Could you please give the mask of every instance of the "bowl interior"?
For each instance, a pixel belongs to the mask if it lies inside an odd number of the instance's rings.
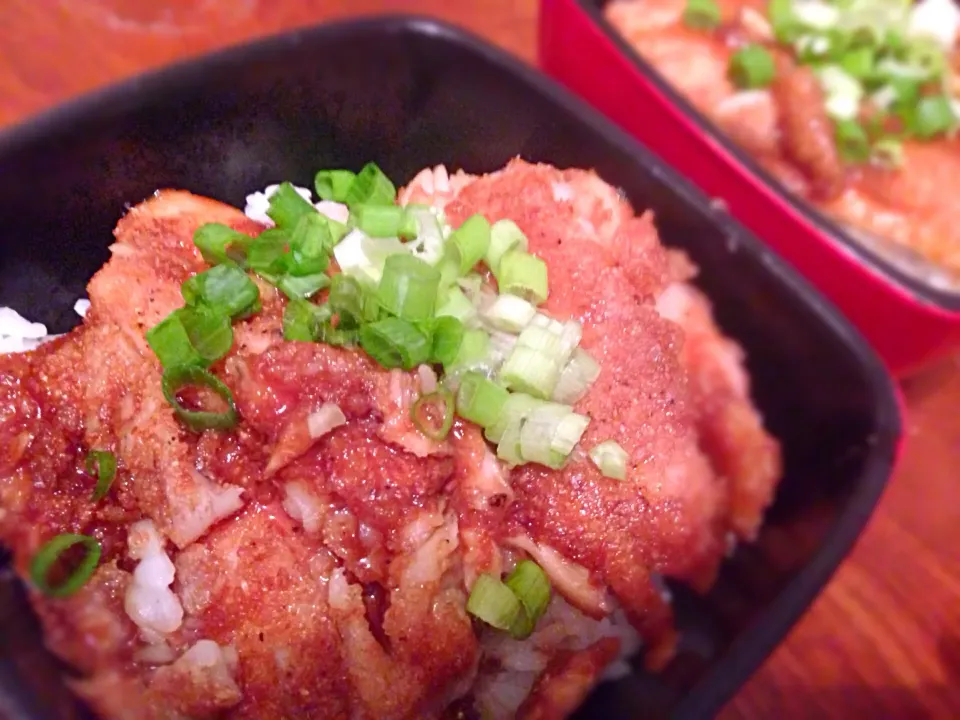
[[[603,9],[612,0],[573,0],[623,53],[627,55],[645,83],[650,83],[673,104],[681,108],[692,122],[741,167],[734,171],[745,171],[759,179],[762,183],[775,189],[778,202],[791,208],[803,218],[808,231],[842,245],[860,261],[903,289],[922,303],[938,306],[952,312],[960,312],[960,277],[910,249],[881,237],[851,230],[843,226],[787,190],[785,186],[697,110],[658,73],[654,67],[645,61],[603,16]],[[758,196],[755,202],[768,202]]]
[[[653,208],[664,242],[686,249],[702,269],[699,283],[713,299],[721,325],[745,347],[757,401],[771,429],[784,443],[787,473],[758,544],[737,550],[712,592],[702,597],[676,588],[678,623],[685,636],[677,660],[656,678],[641,672],[601,687],[581,710],[581,717],[676,717],[711,711],[740,684],[796,619],[846,552],[867,518],[892,466],[900,424],[892,384],[858,334],[823,299],[770,252],[635,143],[549,81],[463,34],[429,21],[395,18],[308,29],[226,52],[142,78],[59,109],[0,138],[0,302],[61,333],[77,323],[71,309],[90,276],[107,258],[112,229],[125,208],[163,187],[183,188],[242,206],[246,193],[286,178],[308,186],[316,169],[341,165],[356,169],[372,158],[399,184],[424,166],[441,163],[475,172],[493,171],[517,155],[562,166],[594,167],[606,181],[622,187],[637,209]],[[11,717],[58,720],[72,716],[48,658],[37,650],[36,630],[9,573],[1,596],[0,710],[8,703]]]

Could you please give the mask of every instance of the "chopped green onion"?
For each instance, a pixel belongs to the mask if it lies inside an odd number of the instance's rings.
[[[465,323],[472,321],[477,315],[476,309],[460,288],[455,286],[441,288],[435,315],[439,317],[447,316],[456,318]]]
[[[222,264],[188,278],[181,286],[181,293],[188,307],[203,304],[232,318],[241,317],[248,313],[257,311],[259,299],[259,291],[257,286],[243,270],[233,264]]]
[[[250,243],[247,251],[246,266],[250,269],[270,279],[271,276],[278,276],[285,272],[287,261],[286,254],[289,242],[289,236],[284,230],[270,229],[264,231]]]
[[[86,460],[86,473],[98,478],[92,498],[94,503],[106,496],[116,476],[117,470],[117,459],[115,454],[109,451],[91,450],[88,454]]]
[[[502,257],[498,271],[496,275],[499,292],[504,293],[509,293],[523,298],[536,305],[543,303],[547,299],[548,291],[548,276],[546,263],[541,259],[527,252],[514,250],[508,253]]]
[[[476,578],[467,601],[466,608],[467,612],[487,624],[499,630],[508,631],[512,628],[523,608],[520,601],[511,589],[498,579],[488,574],[481,574]]]
[[[455,369],[468,369],[476,367],[486,360],[489,352],[490,336],[482,330],[476,329],[474,330],[466,330],[463,337],[457,354],[453,362],[444,365],[444,370],[449,373]]]
[[[519,435],[519,453],[523,462],[535,462],[554,469],[562,468],[570,454],[589,424],[589,417],[572,412],[570,406],[544,402],[527,414],[521,425]]]
[[[825,108],[828,115],[835,120],[854,120],[859,113],[860,105],[864,92],[861,83],[843,70],[836,66],[831,65],[823,68],[818,72],[818,78],[826,96],[825,103]]]
[[[164,368],[185,365],[192,365],[201,366],[205,365],[205,360],[194,347],[178,312],[173,312],[156,325],[148,330],[145,336],[148,344]]]
[[[352,183],[343,202],[352,207],[360,204],[375,205],[395,205],[396,193],[396,188],[390,180],[380,169],[376,164],[371,162],[364,166]]]
[[[454,413],[454,399],[452,393],[448,390],[441,388],[435,392],[423,395],[415,402],[411,410],[411,418],[416,429],[431,440],[440,441],[446,438],[452,426]],[[440,413],[439,423],[433,418],[426,414],[433,407],[435,413]]]
[[[52,538],[43,545],[31,561],[30,572],[32,583],[40,592],[49,597],[62,598],[77,593],[93,574],[101,557],[101,546],[95,538],[83,534],[63,533]],[[83,558],[76,566],[68,577],[57,585],[51,585],[49,578],[50,572],[64,553],[75,545],[82,545],[85,551]]]
[[[380,282],[386,258],[396,254],[409,254],[409,249],[397,238],[377,239],[369,238],[359,230],[353,230],[339,243],[334,248],[333,253],[342,273],[375,284]]]
[[[876,61],[876,50],[872,47],[866,46],[862,46],[850,50],[842,55],[839,59],[839,66],[849,75],[855,78],[861,79],[866,78],[872,75],[874,71],[874,65]]]
[[[299,276],[316,274],[326,271],[329,263],[329,258],[333,243],[328,224],[324,216],[317,213],[303,215],[297,222],[290,239],[290,259],[287,264],[287,270],[290,274]]]
[[[603,476],[622,481],[626,479],[629,455],[618,443],[612,440],[607,440],[593,447],[589,452],[589,457],[600,470]]]
[[[319,323],[317,334],[317,340],[322,343],[333,346],[340,347],[352,347],[358,344],[360,333],[359,329],[353,328],[344,328],[338,324],[335,328],[329,318]]]
[[[342,203],[346,201],[351,187],[356,176],[352,171],[339,169],[332,170],[321,170],[316,174],[314,183],[317,194],[322,200],[331,201]]]
[[[433,317],[441,275],[437,269],[416,257],[405,254],[387,256],[377,293],[377,297],[381,307],[390,313],[405,320],[418,321],[426,320]]]
[[[551,397],[558,382],[562,368],[558,363],[555,357],[529,347],[517,344],[513,349],[500,370],[499,381],[509,389],[529,394],[541,399],[546,399]]]
[[[332,312],[338,316],[340,325],[347,328],[358,328],[365,318],[366,295],[362,286],[354,277],[339,274],[333,277],[328,295],[327,304]]]
[[[903,164],[903,147],[900,141],[890,138],[885,138],[877,141],[872,148],[871,159],[881,165],[894,168],[899,167]]]
[[[489,247],[484,258],[485,263],[492,272],[498,272],[501,258],[507,253],[513,250],[527,251],[528,241],[525,235],[516,223],[508,219],[503,219],[496,222],[491,226]]]
[[[532,304],[520,297],[506,293],[501,293],[494,302],[483,314],[487,322],[495,328],[507,332],[515,333],[521,331],[533,318],[536,314],[536,308]]]
[[[457,396],[457,411],[460,416],[484,428],[493,426],[499,418],[505,404],[510,396],[508,391],[477,372],[472,371],[467,373],[461,378]]]
[[[370,237],[379,238],[385,238],[398,237],[406,239],[411,239],[417,237],[418,227],[416,218],[402,207],[393,205],[358,205],[350,210],[356,226]]]
[[[455,361],[464,337],[465,330],[462,322],[453,317],[444,316],[434,319],[432,328],[433,344],[431,356],[431,362],[443,365],[447,365]]]
[[[431,341],[411,323],[400,318],[389,317],[366,325],[361,329],[359,338],[361,347],[381,366],[389,369],[398,367],[407,370],[428,361],[432,350]]]
[[[291,297],[284,309],[282,322],[283,338],[288,341],[313,342],[318,339],[319,331],[319,324],[326,319],[329,313],[325,313],[323,309],[306,300]]]
[[[871,151],[868,137],[863,127],[854,120],[837,120],[835,124],[835,138],[838,150],[845,161],[852,163],[860,163],[869,159]]]
[[[592,357],[584,350],[578,348],[573,351],[570,359],[562,370],[553,394],[553,400],[562,404],[573,405],[583,397],[599,375],[600,367]]]
[[[285,275],[278,279],[277,286],[289,299],[307,299],[329,286],[331,281],[329,276],[325,273],[316,273],[318,274],[299,276]]]
[[[776,38],[783,43],[790,43],[797,39],[804,29],[794,13],[792,0],[770,0],[767,9],[767,15]]]
[[[233,332],[229,316],[223,313],[200,304],[199,306],[182,308],[176,311],[191,343],[197,354],[204,360],[206,365],[214,363],[228,353],[233,344]]]
[[[945,133],[955,127],[957,123],[957,118],[947,97],[942,95],[928,96],[920,98],[910,119],[909,128],[916,137],[923,139],[929,139],[941,134]]]
[[[520,602],[523,611],[511,627],[510,632],[515,639],[525,639],[530,636],[537,623],[545,613],[551,600],[551,586],[545,573],[534,561],[524,559],[520,561],[506,579],[505,584],[514,594]]]
[[[840,10],[835,6],[819,0],[804,0],[804,2],[792,2],[792,13],[803,26],[819,30],[828,30],[836,26],[840,18]]]
[[[496,456],[510,467],[514,467],[525,463],[526,461],[521,452],[521,433],[525,419],[521,416],[516,418],[506,426],[497,445]]]
[[[198,431],[209,429],[230,429],[237,423],[238,418],[232,395],[228,387],[211,373],[201,368],[187,365],[168,368],[164,371],[161,384],[164,397],[171,404],[177,417],[191,430]],[[227,409],[222,411],[204,410],[193,410],[183,405],[178,396],[181,391],[191,387],[204,388],[211,391],[223,401]]]
[[[302,197],[291,183],[285,182],[280,184],[278,188],[269,198],[269,207],[266,213],[274,222],[278,228],[285,230],[294,230],[301,218],[307,215],[318,214],[316,208],[308,201]]]
[[[463,276],[470,272],[479,261],[485,257],[489,249],[491,241],[491,226],[484,216],[478,214],[474,214],[452,233],[448,241],[448,246],[454,254],[458,269],[458,276]]]
[[[243,255],[242,249],[251,243],[252,238],[221,223],[207,223],[198,227],[194,234],[193,241],[206,262],[211,265],[242,261]]]
[[[731,79],[738,88],[745,89],[763,88],[770,85],[774,79],[776,71],[774,60],[770,52],[761,46],[756,44],[746,46],[734,53],[730,60],[729,73]]]
[[[721,21],[721,11],[719,6],[715,0],[688,0],[683,15],[683,20],[686,25],[691,28],[701,30],[706,30],[715,28],[719,26]]]
[[[542,404],[542,401],[524,393],[511,393],[507,400],[503,405],[499,416],[493,425],[485,426],[484,433],[487,440],[493,443],[500,443],[504,434],[510,426],[515,425],[519,426],[527,415]]]

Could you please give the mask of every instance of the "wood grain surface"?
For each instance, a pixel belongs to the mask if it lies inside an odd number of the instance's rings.
[[[727,707],[723,718],[820,718],[853,719],[960,718],[960,392],[960,361],[948,361],[907,383],[909,441],[902,466],[858,546],[825,591],[787,639]],[[0,0],[0,125],[17,122],[68,97],[148,68],[261,34],[322,20],[376,12],[409,11],[433,15],[467,27],[530,62],[534,62],[537,0],[120,0]]]

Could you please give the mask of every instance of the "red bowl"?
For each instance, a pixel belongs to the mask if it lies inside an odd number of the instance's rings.
[[[712,196],[722,201],[727,210],[803,273],[860,328],[896,376],[905,376],[960,347],[960,293],[939,289],[909,274],[900,264],[869,249],[836,224],[790,194],[673,89],[616,32],[602,17],[603,0],[541,0],[539,55],[543,69],[605,113]]]

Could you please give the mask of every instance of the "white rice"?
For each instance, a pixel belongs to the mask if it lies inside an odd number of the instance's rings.
[[[49,334],[44,324],[30,321],[11,308],[5,307],[0,307],[0,354],[23,352],[32,350],[44,342],[58,336]],[[74,306],[74,310],[80,317],[84,317],[90,306],[90,301],[84,298],[77,300]]]

